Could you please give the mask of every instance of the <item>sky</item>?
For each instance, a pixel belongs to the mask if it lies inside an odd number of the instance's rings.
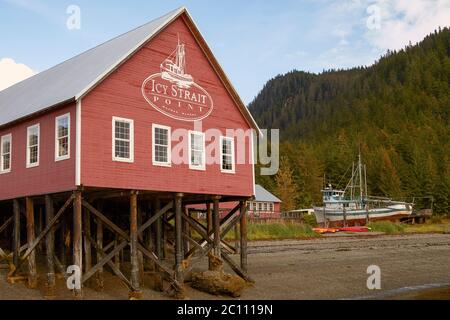
[[[0,90],[41,71],[45,70],[86,50],[182,6],[187,7],[214,53],[245,103],[251,102],[269,79],[294,69],[318,73],[332,68],[339,69],[372,64],[388,50],[398,50],[411,43],[416,43],[439,27],[450,26],[450,0],[281,0],[277,1],[257,0],[238,1],[190,0],[181,1],[175,0],[129,0],[125,1],[111,0],[0,0]],[[72,17],[73,11],[67,12],[73,4],[80,9],[79,28],[68,28],[67,21]]]

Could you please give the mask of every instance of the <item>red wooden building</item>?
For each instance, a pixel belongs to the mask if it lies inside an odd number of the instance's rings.
[[[54,270],[72,264],[82,267],[83,283],[95,275],[100,286],[104,266],[121,277],[135,296],[141,292],[143,264],[147,259],[159,273],[162,279],[178,290],[182,287],[183,278],[195,262],[211,252],[230,264],[233,270],[246,279],[246,201],[254,196],[253,136],[259,129],[209,48],[186,9],[181,8],[111,40],[0,92],[0,232],[12,235],[13,243],[0,242],[0,247],[10,248],[13,256],[11,278],[27,269],[30,287],[36,284],[36,255],[46,257],[49,293],[54,286]],[[235,264],[229,255],[234,249],[220,239],[237,223],[241,225],[241,265]],[[208,227],[189,216],[186,206],[204,203],[208,209]],[[237,201],[237,205],[221,220],[218,211],[220,203]],[[118,255],[130,257],[120,258],[131,265],[129,274],[119,267]],[[72,245],[69,251],[60,245],[70,230]],[[191,229],[201,235],[202,241],[192,238]],[[39,251],[39,243],[46,241],[46,249]],[[25,241],[28,245],[27,251],[19,250]],[[0,257],[7,258],[6,250],[1,250]],[[173,259],[168,253],[173,246]],[[77,296],[82,291],[75,289]]]

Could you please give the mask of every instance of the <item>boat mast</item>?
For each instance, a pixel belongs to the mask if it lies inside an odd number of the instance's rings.
[[[365,191],[365,197],[367,200],[368,195],[367,182],[367,167],[365,163],[364,168],[364,175]]]
[[[361,153],[362,152],[359,152],[358,161],[359,178],[359,182],[360,196],[361,202],[363,199],[363,183],[362,170]]]
[[[352,169],[351,186],[351,200],[355,199],[354,198],[354,178],[355,168],[355,164],[356,163],[352,162]]]
[[[180,41],[179,34],[177,34],[178,38],[177,48],[176,52],[175,63],[176,66],[180,67]]]

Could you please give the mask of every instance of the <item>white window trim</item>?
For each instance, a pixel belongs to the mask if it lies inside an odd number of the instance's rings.
[[[220,168],[222,173],[235,174],[235,145],[234,138],[221,136],[220,139]],[[231,170],[223,169],[223,142],[226,140],[231,141],[231,148],[232,154],[231,152],[232,160],[232,168]]]
[[[2,136],[0,140],[0,174],[4,174],[9,173],[11,172],[12,164],[12,134],[8,134],[3,136]],[[7,140],[5,139],[9,139],[10,145],[10,152],[9,150],[10,158],[10,162],[9,169],[5,170],[3,170],[3,148],[4,140]]]
[[[206,171],[206,148],[205,133],[197,131],[189,131],[188,134],[188,151],[189,165],[189,169],[193,170]],[[201,135],[203,139],[203,150],[202,161],[203,165],[199,166],[192,164],[192,159],[191,140],[191,136],[192,134],[199,135]]]
[[[62,115],[55,118],[55,160],[56,162],[70,159],[70,144],[71,138],[70,140],[71,133],[70,112],[66,114]],[[59,156],[59,147],[58,126],[58,121],[65,118],[69,119],[68,120],[68,154],[64,156]]]
[[[112,120],[112,160],[116,162],[133,163],[134,163],[134,120],[130,119],[123,118],[117,117],[113,117]],[[115,123],[117,122],[126,122],[130,124],[130,157],[128,158],[115,157],[115,142],[116,141],[115,134]]]
[[[168,167],[172,167],[171,154],[172,149],[171,144],[171,127],[161,125],[157,124],[152,124],[152,164],[155,166]],[[155,140],[156,136],[155,133],[155,129],[158,129],[156,128],[168,130],[168,157],[167,162],[162,162],[156,161],[156,157],[155,148],[156,147]]]
[[[40,157],[40,124],[36,124],[27,128],[27,138],[26,136],[27,141],[26,160],[26,167],[29,168],[39,167]],[[30,150],[29,139],[30,131],[35,128],[37,128],[38,135],[37,152],[37,162],[32,164],[30,162]]]

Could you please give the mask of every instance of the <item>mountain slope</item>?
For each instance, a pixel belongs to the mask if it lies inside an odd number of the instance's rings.
[[[297,200],[297,206],[309,206],[313,202],[320,202],[323,173],[334,183],[341,187],[346,183],[345,179],[339,182],[361,147],[363,158],[367,164],[369,189],[373,195],[385,195],[397,198],[411,198],[415,196],[434,196],[436,212],[450,213],[450,167],[449,163],[450,147],[449,139],[450,135],[449,121],[450,105],[450,29],[445,28],[428,36],[420,43],[397,52],[389,52],[371,67],[313,74],[296,71],[271,79],[248,107],[262,128],[280,128],[282,140],[281,150],[287,166],[293,169],[294,178],[300,190]],[[267,177],[258,177],[259,182],[276,192],[276,179]],[[421,205],[425,205],[427,200],[415,199]]]

